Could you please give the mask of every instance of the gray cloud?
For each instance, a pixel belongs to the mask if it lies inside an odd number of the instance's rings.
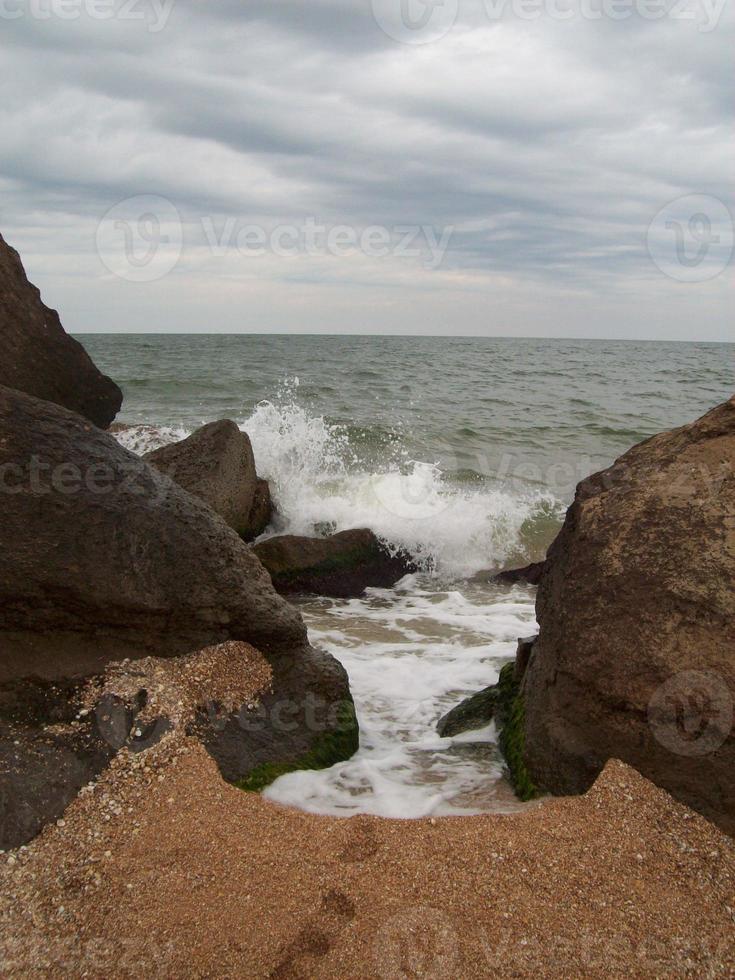
[[[563,22],[546,13],[531,22],[506,13],[492,20],[484,3],[459,0],[457,21],[444,37],[423,45],[400,44],[381,31],[364,0],[262,0],[208,4],[181,0],[165,10],[137,1],[148,20],[36,19],[27,14],[3,22],[0,181],[1,230],[22,251],[27,267],[71,329],[310,329],[477,333],[557,334],[729,339],[726,273],[687,283],[671,265],[675,252],[656,265],[648,254],[649,224],[668,203],[695,193],[715,202],[705,267],[719,271],[732,228],[715,204],[734,210],[730,187],[733,164],[731,73],[733,14],[724,10],[715,29],[701,31],[708,8],[689,0],[697,20],[587,19],[578,14]],[[429,270],[415,257],[317,254],[244,256],[230,240],[214,255],[204,225],[296,225],[311,218],[327,226],[428,226],[454,229],[441,266]],[[145,283],[116,279],[96,254],[96,227],[109,208],[143,194],[170,199],[182,218],[183,250],[178,264],[163,279]],[[670,212],[688,235],[686,203]],[[665,235],[668,212],[653,231]]]

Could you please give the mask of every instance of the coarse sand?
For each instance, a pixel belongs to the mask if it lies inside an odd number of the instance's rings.
[[[735,842],[620,762],[612,761],[586,796],[546,801],[519,814],[401,821],[362,816],[342,820],[283,808],[225,783],[211,758],[196,740],[175,732],[141,754],[120,753],[109,770],[29,846],[0,856],[0,974],[4,977],[168,977],[383,978],[691,976],[735,977]]]

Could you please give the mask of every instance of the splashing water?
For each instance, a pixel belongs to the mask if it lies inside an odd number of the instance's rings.
[[[469,487],[450,482],[436,463],[410,459],[399,442],[377,459],[365,458],[352,443],[348,427],[311,414],[296,402],[297,378],[282,387],[281,400],[260,402],[249,417],[237,423],[250,436],[259,474],[269,480],[277,514],[270,533],[313,534],[323,530],[337,531],[359,527],[370,527],[392,550],[403,549],[412,555],[421,567],[449,577],[466,577],[484,569],[498,567],[512,555],[525,556],[524,534],[533,528],[534,521],[557,517],[561,506],[549,492],[503,488],[500,484]],[[187,433],[175,427],[138,426],[119,433],[121,443],[140,453],[183,437]]]
[[[278,533],[313,534],[316,528],[327,527],[336,531],[359,527],[370,527],[392,550],[405,549],[423,566],[450,576],[465,576],[503,563],[512,552],[521,550],[521,530],[537,517],[557,512],[559,505],[549,492],[508,490],[500,486],[472,488],[456,486],[445,479],[438,464],[410,459],[398,444],[381,459],[365,463],[351,443],[346,427],[311,415],[293,401],[282,404],[262,402],[241,426],[251,437],[259,472],[270,480],[279,516],[275,527]]]
[[[392,590],[371,589],[359,600],[314,599],[300,603],[311,639],[333,654],[347,669],[360,723],[360,749],[352,759],[324,771],[295,772],[280,778],[265,792],[270,799],[316,812],[345,816],[362,811],[395,818],[513,810],[520,805],[505,781],[494,727],[442,740],[434,729],[439,716],[467,695],[495,681],[501,664],[513,655],[517,637],[534,631],[533,590],[492,585],[478,571],[501,565],[512,554],[524,559],[535,521],[543,524],[558,517],[559,505],[550,493],[481,482],[467,487],[446,477],[437,463],[411,459],[400,438],[368,440],[362,428],[356,445],[353,428],[311,413],[297,402],[298,380],[283,386],[279,399],[261,401],[239,425],[252,441],[258,472],[269,480],[277,514],[267,534],[289,533],[309,535],[358,527],[369,527],[392,549],[410,552],[424,572],[407,577]],[[187,435],[180,427],[136,426],[117,433],[121,443],[140,453]]]

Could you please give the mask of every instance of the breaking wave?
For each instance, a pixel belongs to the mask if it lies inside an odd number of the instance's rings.
[[[237,422],[251,438],[259,475],[269,479],[277,513],[270,533],[315,534],[361,527],[371,528],[391,549],[408,551],[424,569],[449,577],[465,577],[512,559],[522,560],[546,543],[549,525],[558,523],[562,505],[548,492],[507,486],[481,478],[468,482],[465,473],[445,474],[436,462],[410,458],[401,433],[378,430],[374,439],[366,438],[366,426],[345,425],[311,413],[296,401],[297,382],[292,382],[277,400],[260,402],[249,416]],[[117,433],[119,441],[139,454],[184,437],[188,432],[179,426],[130,426]]]

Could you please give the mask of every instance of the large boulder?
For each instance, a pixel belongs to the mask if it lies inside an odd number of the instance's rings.
[[[735,676],[735,398],[691,424],[654,437],[634,447],[609,468],[580,482],[539,584],[536,608],[540,629],[522,684],[525,706],[525,761],[534,784],[558,794],[586,791],[609,757],[620,758],[731,833],[735,832],[735,739],[732,726]]]
[[[58,314],[43,303],[38,289],[28,281],[19,256],[0,236],[0,384],[16,389],[63,406],[85,417],[98,426],[106,428],[114,418],[122,402],[122,393],[113,381],[100,373],[80,343],[68,335],[62,327]]]
[[[335,597],[353,597],[361,595],[367,587],[389,587],[414,568],[410,560],[403,554],[391,554],[370,529],[353,529],[318,538],[286,535],[269,538],[255,545],[253,550],[270,574],[276,590],[283,594],[316,594]]]
[[[274,592],[268,575],[248,546],[206,505],[123,447],[112,437],[62,408],[7,388],[0,388],[0,482],[4,491],[0,559],[0,681],[34,674],[45,678],[81,676],[100,669],[108,660],[152,654],[159,656],[177,655],[228,639],[243,639],[265,652],[288,649],[305,642],[305,627],[298,612]]]
[[[275,592],[268,575],[248,545],[210,508],[78,415],[11,389],[0,387],[0,487],[3,499],[0,586],[0,848],[22,844],[60,814],[79,789],[97,775],[121,748],[139,752],[173,729],[199,736],[229,778],[260,786],[291,767],[331,764],[350,755],[357,746],[357,727],[346,672],[334,658],[308,646],[304,624],[297,610]],[[251,698],[241,684],[256,680],[259,699]]]
[[[226,523],[240,534],[246,536],[250,533],[251,512],[254,505],[257,483],[254,457],[249,437],[231,420],[221,420],[206,424],[182,441],[146,453],[143,458],[186,490],[205,502],[224,519]]]

